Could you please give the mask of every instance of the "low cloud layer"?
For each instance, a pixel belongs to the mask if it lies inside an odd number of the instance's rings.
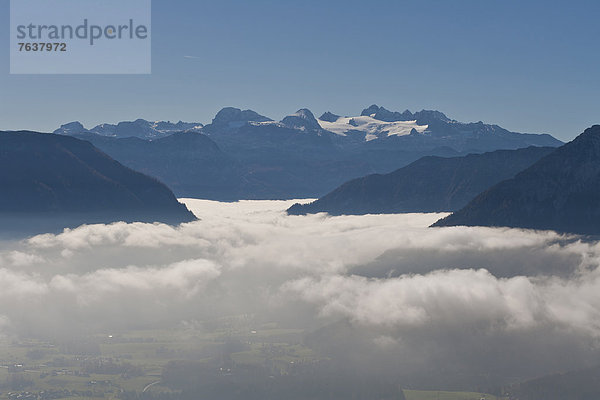
[[[244,202],[230,204],[189,199],[188,205],[202,220],[175,228],[158,224],[118,224],[85,226],[56,235],[40,235],[21,242],[0,242],[0,335],[55,336],[65,332],[91,333],[164,326],[220,316],[249,313],[261,318],[306,328],[309,342],[328,351],[396,367],[407,374],[452,364],[453,368],[471,372],[480,368],[490,373],[524,375],[600,363],[600,243],[550,232],[481,228],[426,228],[442,215],[401,215],[330,217],[324,215],[288,216],[283,212],[291,202]]]

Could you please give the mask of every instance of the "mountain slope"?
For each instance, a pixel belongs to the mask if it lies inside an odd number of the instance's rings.
[[[547,147],[541,148],[531,147],[518,150],[502,150],[481,154],[473,154],[463,157],[446,158],[438,157],[425,157],[405,167],[386,175],[372,175],[350,181],[315,202],[304,205],[296,204],[288,210],[288,214],[297,215],[324,212],[334,215],[356,215],[390,213],[431,212],[453,211],[462,207],[482,191],[503,180],[509,178],[555,150]]]
[[[0,218],[4,220],[15,218],[18,222],[30,219],[36,220],[47,217],[66,222],[68,227],[73,223],[110,222],[121,220],[178,223],[196,219],[185,206],[179,203],[170,190],[158,181],[123,166],[87,142],[70,137],[21,131],[23,132],[0,132]]]
[[[600,234],[600,124],[588,129],[573,141],[563,146],[511,179],[500,183],[480,195],[462,209],[444,219],[437,222],[434,226],[453,226],[457,225],[480,226],[501,226],[552,230],[584,234]]]
[[[152,141],[135,138],[123,138],[105,137],[90,133],[86,133],[73,136],[90,142],[111,157],[130,168],[157,178],[168,185],[179,197],[198,197],[226,201],[235,200],[239,198],[244,187],[247,183],[243,176],[243,172],[236,160],[222,152],[215,142],[204,135],[196,133],[179,133]]]

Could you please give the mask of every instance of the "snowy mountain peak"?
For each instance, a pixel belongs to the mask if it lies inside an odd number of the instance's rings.
[[[329,122],[335,122],[341,117],[338,115],[334,114],[330,112],[325,112],[319,119],[319,120]]]
[[[434,110],[424,110],[414,113],[408,110],[402,112],[393,112],[377,105],[372,105],[362,111],[361,116],[369,116],[381,121],[389,122],[404,121],[416,120],[422,125],[430,124],[434,121],[451,122],[451,120],[442,112]]]
[[[238,108],[231,107],[227,107],[220,110],[212,121],[212,124],[216,126],[227,126],[242,125],[249,122],[265,122],[272,121],[271,119],[261,115],[251,110],[242,110]]]
[[[416,120],[415,116],[408,110],[404,111],[403,113],[390,111],[383,107],[380,107],[376,105],[372,105],[362,111],[361,116],[369,116],[373,118],[378,120],[388,122],[405,121]]]
[[[314,120],[315,118],[313,114],[309,109],[304,108],[299,110],[292,116],[297,116],[304,119],[310,120]]]
[[[61,127],[53,132],[56,134],[65,135],[71,135],[80,133],[85,132],[87,131],[83,125],[78,121],[74,121],[66,124],[61,125]]]
[[[317,130],[321,130],[321,126],[314,116],[310,110],[306,109],[300,109],[294,114],[286,117],[280,122],[285,126],[292,129],[309,130],[313,131]]]
[[[371,116],[360,116],[356,117],[341,117],[332,122],[320,119],[319,123],[322,128],[341,136],[360,135],[364,135],[364,140],[367,141],[393,136],[405,136],[416,133],[420,134],[424,132],[428,129],[428,125],[419,125],[416,120],[408,121],[399,121],[389,122],[378,120]]]
[[[380,121],[390,122],[403,121],[410,121],[416,119],[412,113],[407,110],[401,113],[396,111],[393,112],[383,107],[382,108],[375,104],[367,108],[362,111],[361,116],[366,117],[371,117]]]
[[[379,109],[383,109],[383,107],[379,107],[378,105],[374,104],[370,106],[362,111],[361,116],[371,116],[375,114],[381,110]]]
[[[429,124],[434,121],[451,122],[452,120],[448,118],[445,114],[439,111],[433,110],[422,110],[414,114],[413,113],[413,118],[421,123],[425,123]]]

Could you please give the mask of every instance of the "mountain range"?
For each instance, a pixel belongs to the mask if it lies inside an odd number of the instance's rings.
[[[196,218],[184,205],[179,203],[171,191],[157,180],[125,167],[100,151],[88,142],[69,137],[24,131],[16,132],[0,132],[0,231],[27,232],[31,229],[54,231],[84,223],[131,221],[178,223],[191,221]]]
[[[210,124],[182,123],[175,124],[140,120],[112,125],[102,125],[87,131],[78,121],[64,125],[53,133],[73,136],[87,140],[123,164],[158,178],[174,190],[176,195],[221,200],[254,199],[280,199],[320,197],[350,179],[375,173],[388,173],[426,156],[448,157],[506,149],[517,149],[532,146],[557,147],[563,143],[550,136],[514,133],[495,125],[488,125],[481,122],[464,124],[450,119],[439,111],[395,112],[373,105],[355,117],[341,117],[327,111],[318,120],[310,110],[302,109],[278,122],[252,111],[228,107],[220,110]],[[176,135],[177,139],[167,138]]]
[[[422,158],[407,166],[385,175],[375,174],[349,181],[317,201],[307,204],[296,204],[288,210],[288,214],[295,215],[311,214],[325,212],[331,215],[352,215],[454,211],[463,207],[478,194],[497,183],[513,176],[556,149],[549,147],[529,147],[517,150],[498,150],[494,152],[447,158],[429,156]]]
[[[103,136],[121,138],[134,137],[151,140],[165,137],[177,132],[199,132],[202,128],[202,124],[181,122],[175,123],[160,121],[152,122],[141,119],[132,121],[121,122],[117,124],[101,124],[89,130],[84,127],[79,121],[64,124],[53,133],[64,135],[70,135],[86,133],[94,133]]]
[[[571,142],[561,147],[510,179],[497,184],[479,195],[463,208],[451,215],[437,222],[434,226],[498,226],[550,230],[573,233],[596,235],[600,234],[600,125],[594,125]]]

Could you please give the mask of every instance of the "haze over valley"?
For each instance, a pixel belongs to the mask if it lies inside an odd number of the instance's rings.
[[[39,235],[19,242],[2,242],[0,253],[0,277],[4,290],[0,310],[3,342],[16,348],[0,355],[3,364],[24,364],[27,371],[9,373],[40,386],[83,387],[92,379],[110,379],[111,385],[101,390],[108,394],[121,389],[140,393],[145,385],[158,381],[151,392],[185,397],[186,390],[209,390],[190,377],[199,375],[226,394],[231,387],[255,388],[259,396],[276,394],[279,389],[260,383],[263,372],[289,391],[294,378],[318,384],[301,369],[310,366],[327,380],[362,376],[366,396],[378,391],[391,398],[399,394],[384,388],[389,384],[407,389],[481,391],[500,395],[510,390],[513,383],[560,371],[577,370],[597,365],[598,276],[599,244],[576,236],[503,228],[427,228],[445,214],[407,214],[329,217],[324,214],[309,216],[287,216],[285,211],[294,201],[247,201],[231,203],[183,199],[200,220],[175,227],[160,224],[126,223],[84,226],[58,234]],[[62,383],[43,371],[56,372],[61,358],[66,370],[83,374]],[[129,364],[139,369],[128,378],[109,375]],[[107,363],[114,366],[103,373],[80,360]],[[25,356],[25,349],[41,349],[40,359]],[[219,378],[220,367],[230,371],[229,376]],[[252,366],[254,379],[244,378]],[[176,370],[180,379],[169,378]],[[183,359],[187,364],[171,363]]]

